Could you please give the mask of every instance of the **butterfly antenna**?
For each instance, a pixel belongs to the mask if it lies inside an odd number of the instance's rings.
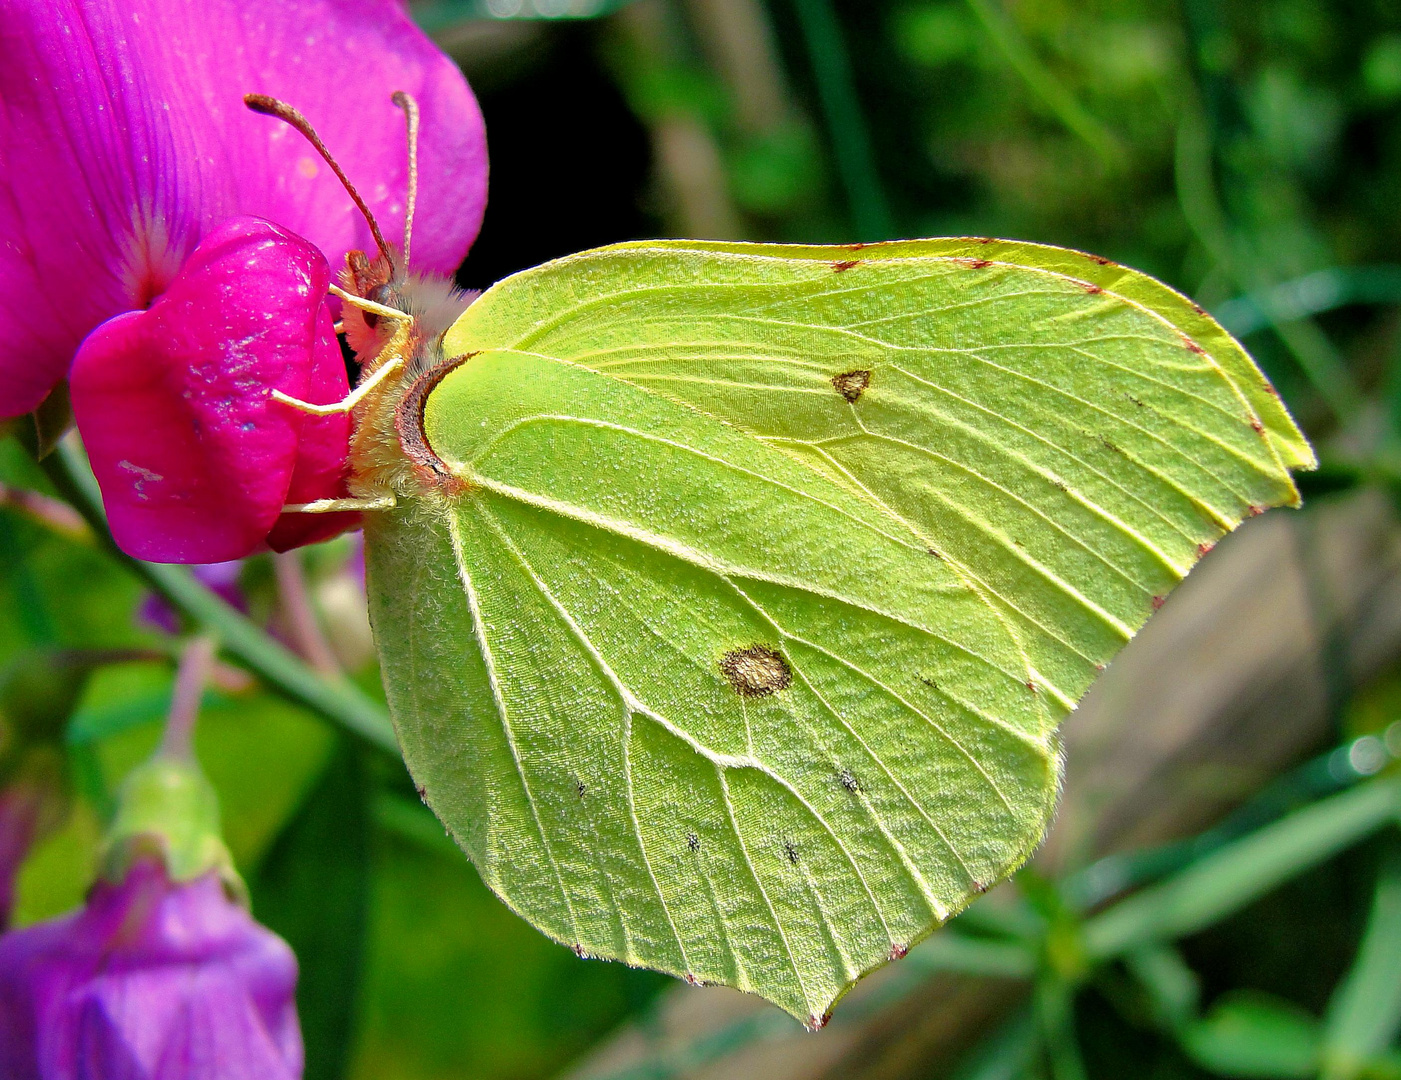
[[[403,247],[403,256],[406,273],[409,263],[411,240],[416,204],[418,181],[418,141],[420,121],[420,113],[416,100],[409,94],[403,91],[396,91],[392,96],[393,103],[405,112],[407,129],[408,167],[406,213]]]
[[[391,276],[397,276],[394,257],[369,207],[303,114],[291,105],[267,95],[251,93],[244,96],[244,104],[253,111],[280,119],[296,130],[310,143],[332,170],[367,222],[379,251],[390,265]]]

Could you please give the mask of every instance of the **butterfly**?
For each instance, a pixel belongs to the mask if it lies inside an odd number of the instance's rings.
[[[366,367],[356,398],[351,490],[364,511],[371,614],[392,716],[417,789],[498,896],[538,928],[577,951],[760,994],[816,1029],[858,977],[906,951],[1023,862],[1043,837],[1061,778],[1057,728],[1102,669],[1216,540],[1263,508],[1299,503],[1290,470],[1313,467],[1314,455],[1263,374],[1209,314],[1163,284],[1098,256],[1022,242],[960,237],[831,247],[673,241],[625,243],[573,255],[506,278],[468,305],[445,283],[410,273],[406,251],[350,256],[342,287],[347,337]]]

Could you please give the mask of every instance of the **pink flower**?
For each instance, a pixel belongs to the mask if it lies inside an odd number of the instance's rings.
[[[286,943],[253,920],[244,907],[229,897],[217,869],[187,882],[172,881],[158,857],[133,862],[121,882],[98,881],[82,911],[8,934],[0,942],[0,1075],[14,1080],[295,1080],[303,1074],[303,1047],[295,1008],[296,960]]]
[[[115,538],[131,554],[162,561],[214,562],[243,557],[267,541],[282,549],[339,531],[354,517],[282,516],[282,505],[341,495],[348,428],[345,418],[310,418],[270,400],[271,389],[320,403],[339,399],[349,390],[324,295],[332,269],[350,249],[373,249],[368,227],[329,169],[295,130],[243,107],[245,93],[271,94],[300,108],[359,186],[392,242],[401,239],[408,173],[402,114],[390,101],[396,89],[413,95],[423,114],[415,269],[452,273],[478,231],[485,201],[486,157],[481,115],[460,71],[414,27],[396,0],[0,0],[0,290],[22,314],[0,340],[0,418],[31,411],[71,369],[74,411],[103,491]]]

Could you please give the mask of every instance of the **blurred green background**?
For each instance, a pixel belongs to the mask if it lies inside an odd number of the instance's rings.
[[[1155,274],[1194,298],[1243,338],[1322,451],[1323,469],[1303,481],[1312,508],[1359,496],[1393,501],[1401,476],[1401,8],[1385,0],[606,0],[414,0],[414,16],[465,69],[486,114],[493,176],[486,225],[459,278],[473,288],[550,258],[616,240],[671,235],[830,243],[955,234],[994,235],[1082,248]],[[1033,929],[971,921],[968,942],[1021,948],[1031,958],[1032,1011],[1018,1011],[1023,990],[873,1072],[876,1055],[794,1066],[790,1025],[762,1011],[720,1023],[697,1014],[682,1049],[648,1055],[608,1041],[620,1027],[648,1046],[661,1045],[672,984],[652,974],[580,959],[537,934],[495,900],[417,800],[402,766],[228,669],[208,694],[197,747],[222,799],[229,841],[252,890],[255,914],[293,943],[302,963],[301,1007],[312,1080],[523,1080],[557,1075],[595,1050],[591,1075],[1034,1076],[1401,1076],[1401,1058],[1386,1051],[1401,1015],[1401,879],[1393,830],[1359,827],[1321,847],[1290,849],[1205,922],[1183,924],[1180,947],[1094,962],[1056,952],[1056,935],[1100,901],[1075,899],[1087,878],[1023,875],[1017,894]],[[12,676],[58,655],[77,694],[62,734],[73,798],[67,821],[28,860],[20,879],[16,922],[29,923],[80,903],[115,785],[153,747],[170,693],[172,636],[137,618],[146,587],[84,534],[20,494],[55,493],[13,437],[0,445],[0,665]],[[1324,718],[1212,805],[1211,818],[1162,830],[1126,884],[1163,878],[1270,823],[1395,776],[1401,745],[1401,688],[1392,638],[1361,678],[1329,652],[1322,642]],[[335,662],[378,697],[352,540],[339,539],[281,566],[250,559],[239,580],[253,616],[294,647],[305,646],[286,617],[289,587],[310,597]],[[870,1039],[923,1022],[910,1011],[937,957],[884,997],[848,1006]],[[1339,984],[1374,1010],[1365,1062],[1329,1058],[1348,1007]],[[787,1070],[726,1063],[752,1044],[776,1040]],[[1387,516],[1381,542],[1401,536]]]

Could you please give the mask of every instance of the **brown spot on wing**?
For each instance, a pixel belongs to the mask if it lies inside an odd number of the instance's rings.
[[[853,268],[861,264],[861,260],[848,260],[844,261],[835,261],[830,264],[832,271],[840,273]]]
[[[848,402],[855,403],[870,385],[872,371],[859,369],[840,373],[832,378],[832,384],[839,394]]]
[[[787,688],[792,682],[791,670],[782,655],[774,649],[761,644],[755,644],[743,649],[736,649],[726,653],[719,662],[720,670],[735,691],[743,697],[751,698],[768,696]]]

